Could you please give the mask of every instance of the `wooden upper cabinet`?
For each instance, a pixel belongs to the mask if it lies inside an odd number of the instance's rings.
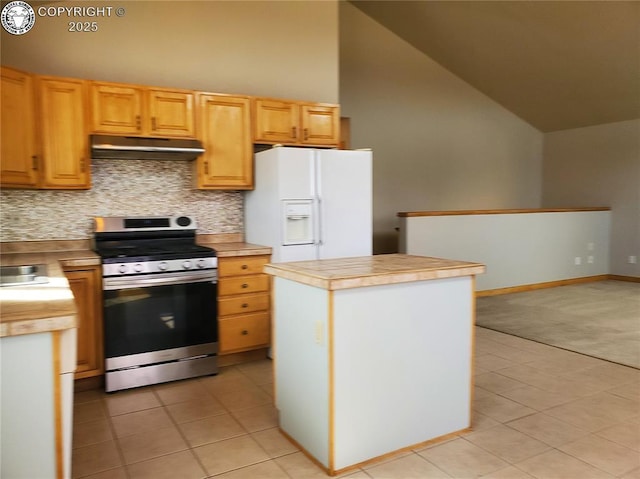
[[[91,86],[91,131],[96,133],[142,135],[142,115],[143,89],[127,85],[121,85],[93,82]]]
[[[255,99],[255,141],[260,141],[286,143],[296,143],[298,136],[299,108],[297,104],[292,102],[262,99]]]
[[[315,103],[296,102],[283,100],[256,98],[254,102],[254,142],[259,143],[316,146],[339,146],[340,138],[340,115],[338,105]]]
[[[32,75],[2,66],[1,73],[1,116],[2,120],[1,139],[0,183],[2,187],[36,187],[38,182],[38,174],[34,91]]]
[[[338,108],[335,106],[327,106],[312,104],[303,104],[301,107],[301,142],[305,144],[337,146],[340,140],[340,117]]]
[[[42,152],[41,163],[41,187],[55,189],[90,189],[90,159],[88,142],[86,105],[87,101],[87,82],[82,80],[54,77],[37,77],[38,101],[38,112]]]
[[[92,133],[121,134],[135,136],[176,137],[195,137],[195,128],[194,93],[187,90],[180,90],[156,88],[150,88],[134,85],[99,82],[91,82],[91,129]]]
[[[250,99],[245,97],[200,93],[198,97],[197,118],[199,138],[206,152],[196,159],[196,175],[197,187],[201,189],[231,189],[244,190],[253,188],[253,150],[250,131]]]
[[[147,118],[149,135],[154,136],[189,137],[195,137],[195,126],[194,95],[192,92],[183,92],[161,89],[150,89],[148,92],[148,107],[149,113]]]

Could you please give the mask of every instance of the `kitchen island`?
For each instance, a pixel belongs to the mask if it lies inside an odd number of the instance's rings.
[[[265,266],[265,272],[274,276],[274,327],[275,393],[281,431],[332,475],[396,451],[415,447],[469,429],[471,421],[472,375],[475,275],[485,272],[483,264],[402,254],[270,264]]]

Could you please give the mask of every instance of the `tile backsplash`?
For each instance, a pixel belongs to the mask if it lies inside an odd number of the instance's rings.
[[[196,190],[193,185],[193,163],[188,161],[144,160],[92,160],[92,189],[79,191],[41,190],[17,190],[3,189],[1,193],[0,218],[0,241],[21,241],[72,239],[86,239],[92,236],[91,217],[98,216],[194,215],[197,221],[199,233],[243,233],[243,193],[238,191],[214,191]]]

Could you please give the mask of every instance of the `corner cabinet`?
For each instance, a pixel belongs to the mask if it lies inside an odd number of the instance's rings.
[[[37,77],[38,105],[37,109],[40,120],[40,133],[42,149],[41,168],[41,187],[53,189],[90,189],[90,161],[88,140],[86,107],[87,83],[83,80],[53,77]]]
[[[218,293],[219,334],[220,354],[228,354],[266,347],[270,344],[270,277],[262,272],[264,265],[270,261],[270,255],[250,256],[219,258],[218,269],[219,276]]]
[[[95,133],[166,137],[195,137],[195,96],[194,92],[187,90],[168,89],[124,84],[97,82],[91,82],[91,132]]]
[[[340,117],[339,106],[332,104],[296,102],[282,100],[255,98],[253,104],[254,126],[254,142],[271,144],[276,143],[294,145],[338,147],[340,142]]]
[[[100,375],[104,373],[103,354],[103,339],[101,270],[99,266],[93,267],[65,268],[64,271],[74,296],[77,310],[77,366],[74,379],[82,379]]]
[[[195,169],[196,187],[200,189],[226,189],[247,190],[253,188],[253,150],[250,131],[250,98],[246,97],[204,93],[199,93],[197,97],[197,116],[198,136],[206,152],[198,157],[195,163]]]
[[[38,172],[35,113],[35,99],[32,75],[2,66],[1,73],[1,117],[8,121],[2,121],[1,130],[1,147],[0,182],[2,187],[12,187],[35,188],[38,183]]]

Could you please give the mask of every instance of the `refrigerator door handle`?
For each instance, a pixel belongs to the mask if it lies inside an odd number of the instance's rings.
[[[321,198],[315,198],[314,203],[314,231],[316,232],[315,239],[315,245],[322,245],[323,243],[322,216]]]

